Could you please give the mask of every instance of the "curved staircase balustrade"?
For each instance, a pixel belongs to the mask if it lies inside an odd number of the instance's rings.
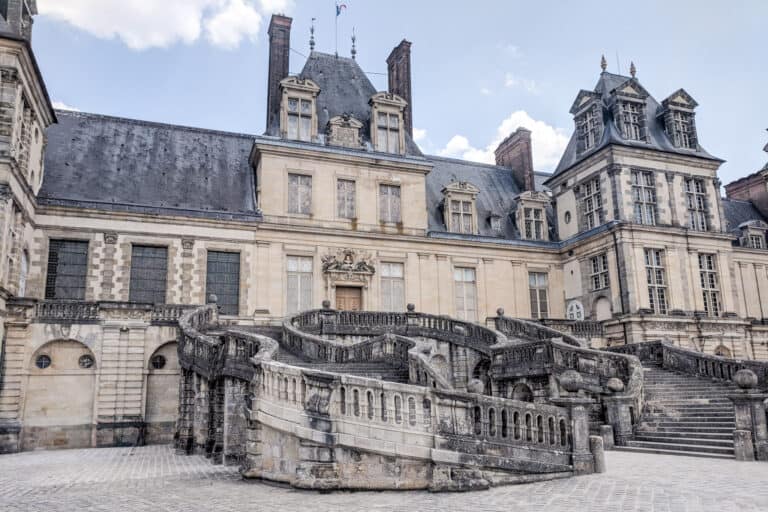
[[[554,338],[562,338],[563,342],[567,344],[579,347],[584,345],[579,339],[549,327],[530,321],[503,316],[488,317],[487,322],[492,322],[495,326],[496,330],[502,333],[509,338],[525,338],[535,340],[548,340]]]
[[[757,389],[768,389],[768,362],[749,360],[734,359],[711,355],[676,346],[667,341],[660,340],[639,343],[635,343],[602,349],[604,351],[615,353],[631,354],[637,356],[641,361],[658,365],[665,369],[695,376],[723,380],[731,383],[737,371],[741,369],[748,369],[753,371],[758,377]]]

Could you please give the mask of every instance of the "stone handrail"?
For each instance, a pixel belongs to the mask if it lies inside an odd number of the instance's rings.
[[[100,320],[99,310],[99,306],[98,302],[72,301],[46,300],[35,303],[34,318],[41,320],[83,321],[87,322]]]
[[[655,341],[636,343],[602,349],[609,352],[636,355],[641,361],[659,364],[665,369],[705,378],[709,378],[732,382],[736,373],[741,369],[750,369],[758,376],[757,388],[768,389],[768,362],[749,360],[734,359],[706,354],[675,346],[668,342],[659,340]]]
[[[454,388],[446,377],[436,370],[430,362],[427,354],[423,352],[422,347],[418,345],[408,352],[409,361],[409,382],[431,388],[450,390]]]
[[[488,318],[486,322],[494,325],[496,330],[511,338],[516,338],[520,337],[535,340],[546,340],[554,338],[562,338],[565,343],[576,346],[581,346],[582,344],[577,338],[543,325],[530,321],[502,316]]]
[[[589,339],[595,337],[602,337],[604,333],[603,323],[598,321],[575,320],[563,319],[540,319],[539,323],[545,326],[549,327],[558,331],[568,333],[574,336]]]
[[[12,309],[12,314],[30,321],[48,323],[56,322],[75,323],[95,323],[106,320],[122,319],[141,320],[154,323],[175,324],[185,311],[196,306],[173,304],[156,304],[114,301],[93,301],[50,299],[13,298],[8,301]]]

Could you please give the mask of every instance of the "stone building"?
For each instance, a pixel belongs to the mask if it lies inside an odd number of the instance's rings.
[[[291,18],[273,15],[269,28],[269,61],[266,129],[262,135],[230,133],[53,109],[29,42],[35,0],[1,2],[0,41],[0,301],[2,340],[0,375],[0,451],[107,445],[168,441],[173,434],[178,404],[177,320],[183,310],[215,294],[224,323],[251,326],[279,325],[284,317],[319,307],[325,299],[338,310],[403,311],[410,302],[422,312],[482,323],[500,307],[511,317],[534,319],[598,347],[662,339],[696,351],[748,359],[768,359],[768,288],[767,213],[758,202],[720,198],[717,171],[722,161],[703,150],[695,124],[696,102],[683,88],[657,102],[635,77],[601,72],[593,89],[580,91],[572,105],[575,133],[553,175],[534,170],[530,132],[521,127],[499,145],[494,166],[422,154],[412,137],[411,43],[403,41],[388,55],[389,90],[378,92],[354,59],[312,51],[298,76],[288,76]],[[477,361],[467,361],[464,372],[474,374]]]

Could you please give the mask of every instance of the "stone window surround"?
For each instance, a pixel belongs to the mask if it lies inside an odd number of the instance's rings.
[[[358,216],[358,206],[359,190],[357,177],[346,175],[336,174],[335,178],[334,209],[335,215],[337,219],[351,221],[357,220]],[[354,198],[353,213],[352,217],[343,217],[339,215],[339,194],[338,185],[340,181],[353,182],[353,189],[352,193]]]
[[[631,168],[630,173],[631,192],[633,205],[632,218],[635,223],[646,225],[657,225],[659,216],[658,205],[658,193],[655,175],[653,171],[643,169]],[[637,208],[640,207],[640,222],[637,218]],[[652,193],[652,200],[646,196],[646,192]],[[650,223],[647,215],[650,211],[652,218]],[[635,183],[635,176],[639,177],[639,183]],[[650,175],[650,185],[645,179]],[[636,191],[639,192],[640,198],[636,197]]]
[[[646,283],[648,290],[649,307],[656,314],[667,315],[670,309],[669,292],[669,285],[667,275],[667,255],[666,250],[654,247],[644,247],[644,262],[646,273]],[[659,261],[649,261],[649,254],[654,258],[654,253],[659,253]],[[656,272],[652,277],[651,272]],[[661,279],[657,278],[661,275]]]
[[[685,226],[692,231],[707,232],[712,230],[712,213],[711,203],[707,186],[707,181],[705,178],[696,176],[683,177],[682,192],[686,207],[686,221]],[[692,216],[692,212],[699,213],[703,213],[703,216],[705,224],[704,229],[698,229],[693,227],[694,218]],[[701,208],[696,204],[698,196],[702,198],[703,204]],[[689,204],[689,196],[693,195],[694,205],[693,209]],[[696,191],[696,183],[702,183],[701,192]],[[687,185],[689,181],[692,185],[692,191],[689,191]]]
[[[723,311],[723,304],[720,292],[720,277],[718,257],[717,253],[697,252],[697,256],[699,273],[699,288],[701,292],[705,315],[712,317],[719,317]]]
[[[616,99],[614,110],[614,119],[621,136],[626,140],[630,140],[644,142],[648,141],[647,131],[648,117],[646,111],[646,105],[645,101],[634,99],[630,99],[622,96]],[[627,126],[628,124],[633,133],[627,133]],[[631,118],[627,121],[625,117]],[[636,107],[636,111],[632,110]]]
[[[456,314],[456,318],[466,321],[470,321],[474,322],[478,321],[477,315],[479,312],[478,295],[479,287],[478,264],[469,262],[453,260],[452,263],[452,277],[454,305],[454,310]],[[458,282],[455,275],[457,270],[462,270],[462,272],[467,269],[472,269],[474,276],[474,281],[471,282],[474,284],[474,313],[476,317],[473,319],[468,319],[465,315],[468,310],[465,303],[464,311],[460,316],[458,306],[455,302],[458,294]],[[467,281],[461,281],[464,284],[469,282]],[[466,301],[466,292],[463,297]]]
[[[384,225],[395,226],[403,224],[402,209],[404,202],[404,189],[403,184],[399,180],[377,179],[375,184],[377,197],[377,218],[378,222],[384,224]],[[383,220],[381,217],[381,206],[383,198],[381,192],[383,186],[398,187],[400,190],[400,218],[396,221]]]
[[[577,204],[576,208],[578,223],[579,233],[592,229],[606,222],[607,218],[606,213],[606,205],[605,201],[607,191],[606,186],[607,180],[602,179],[602,174],[605,169],[599,169],[588,176],[580,180],[574,187],[574,192]],[[586,217],[584,210],[584,203],[586,199],[585,192],[585,185],[590,182],[594,182],[595,180],[599,181],[596,191],[599,192],[601,200],[601,207],[592,210],[598,214],[598,218],[594,226],[588,228]],[[594,196],[595,192],[591,195]]]
[[[370,130],[371,144],[375,151],[382,152],[378,149],[378,114],[381,113],[398,116],[398,154],[404,155],[406,151],[405,144],[404,113],[407,102],[401,97],[391,93],[385,92],[380,92],[373,95],[369,101],[371,107]]]
[[[289,168],[285,174],[284,183],[285,189],[284,210],[287,215],[299,217],[311,218],[314,214],[314,203],[313,199],[315,195],[315,172],[311,170]],[[310,209],[309,213],[291,213],[289,208],[290,200],[290,175],[308,176],[311,180],[310,195]]]
[[[549,222],[547,215],[546,207],[551,203],[551,199],[543,193],[538,192],[526,191],[516,197],[516,205],[515,220],[517,224],[521,239],[540,240],[546,241],[549,240]],[[526,223],[525,213],[526,209],[535,210],[540,210],[542,218],[538,219],[541,223],[541,233],[542,237],[539,239],[535,238],[535,229],[532,237],[528,238],[525,229]],[[535,220],[531,218],[532,224]],[[531,212],[532,217],[535,215]]]
[[[447,230],[452,233],[473,234],[478,234],[478,217],[476,205],[476,200],[479,190],[473,184],[466,182],[453,182],[443,188],[442,192],[444,197],[444,219]],[[471,215],[470,233],[465,232],[463,228],[463,222],[465,215]],[[453,213],[459,213],[461,218],[461,225],[457,227],[453,225]],[[454,212],[452,201],[459,201],[460,212]],[[462,203],[470,203],[470,211],[464,213]]]
[[[311,102],[311,107],[310,134],[309,141],[315,141],[318,136],[316,99],[320,89],[312,80],[300,78],[294,76],[283,79],[280,83],[281,94],[280,113],[280,132],[282,138],[287,139],[288,131],[288,97],[300,99],[306,100]]]

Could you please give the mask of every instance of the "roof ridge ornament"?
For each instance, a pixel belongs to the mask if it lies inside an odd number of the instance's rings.
[[[314,35],[315,29],[315,24],[316,18],[313,17],[311,20],[312,20],[310,30],[310,39],[309,43],[310,51],[314,51],[315,45],[315,39]]]
[[[604,53],[601,57],[600,68],[601,66],[602,72],[605,72],[607,68],[607,61],[604,55]]]
[[[633,61],[631,61],[630,68],[630,74],[632,78],[635,78],[637,70],[635,65]]]
[[[352,44],[351,53],[351,57],[354,61],[356,58],[357,51],[356,48],[356,40],[355,29],[353,26],[352,30],[352,34],[351,38]]]

